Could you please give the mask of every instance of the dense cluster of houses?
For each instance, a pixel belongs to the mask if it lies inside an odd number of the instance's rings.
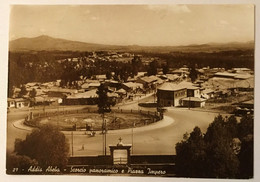
[[[206,100],[215,97],[225,97],[245,91],[248,92],[252,92],[254,89],[254,80],[253,71],[247,68],[234,68],[230,70],[226,70],[223,68],[215,68],[211,69],[207,67],[198,70],[198,79],[193,83],[185,81],[179,82],[177,81],[167,82],[157,89],[157,101],[159,105],[163,107],[168,106],[198,107],[204,107]],[[188,70],[183,69],[179,69],[178,72],[179,75],[184,75],[184,76],[189,74]]]
[[[246,68],[236,68],[226,71],[222,68],[207,68],[197,69],[198,73],[198,79],[193,83],[190,82],[189,77],[189,70],[186,66],[182,68],[170,70],[168,74],[164,74],[159,70],[157,75],[147,76],[145,72],[139,72],[134,78],[130,78],[124,83],[112,79],[108,80],[105,75],[97,75],[92,79],[78,80],[78,89],[64,88],[60,88],[60,79],[54,82],[40,83],[29,83],[25,84],[28,94],[23,96],[23,98],[16,98],[20,90],[16,87],[13,98],[8,98],[8,108],[20,108],[32,105],[56,105],[60,104],[67,105],[92,105],[97,103],[98,96],[96,92],[101,83],[108,87],[108,96],[113,104],[132,100],[136,97],[150,93],[156,93],[157,97],[157,102],[161,107],[172,106],[195,107],[204,107],[207,99],[223,94],[227,94],[230,92],[249,91],[253,91],[254,87],[253,74],[251,70]],[[29,93],[34,88],[36,92],[36,96],[34,98],[30,98]]]

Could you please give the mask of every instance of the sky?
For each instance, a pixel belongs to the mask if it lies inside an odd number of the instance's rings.
[[[48,5],[12,5],[10,13],[9,38],[11,40],[23,37],[36,37],[42,35],[47,35],[52,37],[91,43],[107,44],[112,45],[130,45],[153,46],[170,46],[196,44],[238,42],[245,42],[254,40],[254,6],[249,4],[239,5],[178,5],[173,5]]]

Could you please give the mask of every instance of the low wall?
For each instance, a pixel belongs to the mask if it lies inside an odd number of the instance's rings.
[[[88,108],[87,109],[73,110],[59,110],[51,112],[34,113],[30,113],[25,119],[24,125],[25,124],[32,127],[36,127],[40,126],[36,123],[40,120],[45,118],[50,117],[61,115],[77,114],[92,113],[98,113],[98,109]],[[152,122],[156,122],[162,119],[163,119],[163,114],[155,111],[153,112],[151,111],[135,110],[116,109],[112,109],[111,112],[117,113],[136,114],[146,115],[152,118]],[[73,130],[73,127],[70,129]],[[68,129],[65,130],[69,130],[69,127]]]
[[[131,164],[136,165],[140,165],[144,164],[146,165],[151,164],[149,165],[162,164],[169,164],[174,165],[176,159],[176,155],[131,155],[130,158]],[[111,165],[112,163],[112,159],[110,155],[104,156],[105,155],[102,155],[98,156],[90,156],[74,157],[70,157],[68,163],[68,165]]]
[[[130,164],[126,165],[112,165],[112,156],[94,156],[74,157],[70,157],[67,167],[67,171],[77,171],[77,173],[85,174],[102,175],[116,175],[139,176],[154,176],[171,177],[176,176],[175,160],[176,156],[174,155],[131,155],[130,158]]]

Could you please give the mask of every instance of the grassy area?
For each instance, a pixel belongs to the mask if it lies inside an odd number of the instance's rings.
[[[54,116],[51,117],[37,118],[26,123],[27,124],[31,126],[38,126],[38,127],[45,124],[50,124],[58,126],[62,130],[72,130],[74,125],[76,125],[77,130],[84,130],[86,129],[86,125],[90,126],[92,130],[100,130],[102,129],[103,121],[102,115],[101,115],[97,113],[82,113],[80,114],[73,114]],[[149,124],[153,122],[153,117],[149,115],[145,114],[137,113],[106,113],[104,118],[106,122],[106,125],[108,130],[120,129],[130,128],[134,126],[137,127],[143,126]]]

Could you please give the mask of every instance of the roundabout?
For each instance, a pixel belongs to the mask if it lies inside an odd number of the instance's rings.
[[[148,125],[160,119],[154,115],[138,112],[134,113],[133,111],[125,113],[117,113],[113,112],[104,114],[104,119],[101,114],[93,112],[94,113],[86,113],[66,114],[62,114],[45,117],[39,117],[25,121],[25,124],[32,127],[40,127],[47,124],[53,125],[58,127],[62,131],[76,131],[85,130],[98,131],[103,129],[105,124],[107,130],[114,130],[125,129],[135,127],[139,127]]]
[[[172,108],[167,108],[167,110],[164,114],[164,118],[161,120],[147,125],[131,127],[130,128],[109,130],[107,132],[107,146],[115,143],[120,137],[123,139],[123,143],[128,144],[133,144],[133,149],[132,153],[136,155],[149,154],[160,154],[162,155],[175,154],[175,144],[179,142],[183,139],[183,134],[191,132],[196,125],[201,128],[202,132],[205,132],[208,126],[218,114],[218,113],[195,111],[186,109]],[[103,136],[101,131],[97,131],[95,137],[89,137],[84,129],[75,131],[63,131],[70,145],[73,143],[73,156],[96,155],[103,155]],[[9,150],[13,150],[15,138],[24,139],[28,133],[30,133],[34,128],[23,124],[24,119],[28,112],[20,112],[12,113],[12,112],[8,114],[8,127],[7,134]],[[127,105],[127,108],[121,107],[119,109],[128,109],[138,107],[134,105]],[[118,112],[114,115],[119,117]],[[155,112],[149,111],[153,113]]]

